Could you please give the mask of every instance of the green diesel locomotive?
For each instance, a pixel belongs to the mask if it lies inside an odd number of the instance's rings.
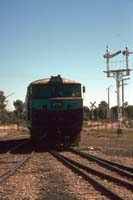
[[[59,75],[57,76],[51,76],[50,78],[38,80],[31,83],[30,84],[27,89],[26,102],[27,124],[31,135],[31,139],[38,144],[41,140],[44,145],[48,146],[55,145],[77,145],[80,140],[80,132],[82,127],[83,115],[83,102],[81,88],[81,84],[75,81],[70,80],[63,78]]]

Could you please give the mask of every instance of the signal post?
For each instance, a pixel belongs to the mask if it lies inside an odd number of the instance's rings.
[[[122,52],[121,50],[116,52],[117,53],[110,54],[109,49],[108,51],[108,47],[107,45],[106,54],[104,56],[105,60],[106,58],[107,71],[103,71],[107,74],[107,77],[111,77],[115,78],[116,82],[117,96],[117,105],[118,121],[118,127],[117,132],[118,134],[122,134],[123,133],[122,128],[122,112],[120,100],[120,86],[121,86],[120,84],[124,76],[129,76],[130,74],[131,69],[129,69],[129,64],[128,57],[130,53],[133,53],[133,52],[129,52],[128,48],[126,46],[126,49]],[[126,55],[126,68],[122,68],[114,70],[111,70],[110,67],[110,59],[120,54],[121,52],[125,57]]]

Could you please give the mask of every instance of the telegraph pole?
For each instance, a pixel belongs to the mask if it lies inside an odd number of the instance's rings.
[[[125,76],[129,76],[131,69],[129,69],[129,64],[128,57],[130,53],[133,53],[133,52],[129,52],[129,51],[127,47],[126,48],[123,52],[121,50],[116,52],[117,53],[110,54],[109,50],[108,49],[108,45],[106,49],[106,55],[105,53],[104,57],[106,60],[107,67],[107,71],[103,71],[107,74],[107,77],[114,77],[116,81],[117,97],[117,105],[118,121],[118,128],[117,132],[118,134],[122,134],[122,112],[120,102],[120,82],[122,81],[122,77]],[[124,53],[122,54],[126,56],[126,68],[113,70],[110,69],[110,59],[120,54],[120,53]]]
[[[107,90],[108,88],[108,109],[110,109],[110,88],[108,86]]]
[[[117,94],[117,106],[118,120],[118,125],[119,123],[118,128],[118,134],[121,134],[122,132],[122,111],[120,105],[120,83],[122,76],[119,72],[116,72],[116,80]]]
[[[124,100],[125,102],[124,97],[124,86],[128,84],[126,83],[124,83],[124,81],[129,79],[131,78],[123,78],[122,81],[122,86],[121,84],[122,88],[122,115],[124,118]]]
[[[126,80],[129,80],[131,78],[123,78],[122,81],[122,106],[124,103],[124,86],[128,84],[123,82]]]
[[[106,113],[107,117],[107,119],[110,119],[110,87],[107,88],[108,98],[108,104]]]
[[[108,105],[107,116],[110,120],[111,117],[110,106],[110,85],[107,89],[108,95]]]

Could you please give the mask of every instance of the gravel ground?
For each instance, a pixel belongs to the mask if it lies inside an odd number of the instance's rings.
[[[8,179],[2,184],[0,184],[0,199],[5,200],[66,200],[102,200],[107,199],[98,192],[94,192],[94,188],[90,184],[85,181],[79,176],[75,175],[72,171],[68,169],[60,163],[52,156],[47,153],[36,152],[33,158],[31,159],[23,166],[12,176]],[[123,136],[116,137],[97,136],[94,132],[94,135],[89,133],[88,129],[86,132],[83,128],[81,140],[79,147],[83,151],[97,155],[112,161],[118,162],[129,166],[133,166],[133,153],[132,148],[133,144],[133,140],[127,139]],[[13,138],[22,138],[24,134],[18,135],[19,133],[7,132],[9,133],[0,137],[0,141],[9,140]],[[28,135],[23,137],[29,137]]]
[[[101,166],[95,162],[91,161],[87,161],[89,160],[83,158],[78,155],[74,154],[73,153],[68,151],[68,152],[66,151],[64,152],[61,153],[61,154],[72,159],[73,160],[74,160],[80,163],[81,164],[82,164],[93,169],[104,173],[111,176],[115,177],[119,179],[124,180],[131,183],[133,182],[129,179],[123,176],[116,172],[114,172]],[[101,179],[101,178],[94,175],[90,175],[94,178],[95,176],[96,180],[97,180],[107,187],[111,189],[111,190],[115,192],[119,195],[119,193],[122,198],[123,196],[123,199],[127,199],[128,200],[133,199],[133,193],[129,190],[123,187],[116,184],[111,181],[105,179]]]
[[[130,137],[124,135],[120,136],[117,136],[117,133],[111,137],[105,136],[107,135],[99,137],[97,133],[96,135],[94,132],[94,136],[92,132],[90,135],[88,130],[88,132],[84,132],[83,130],[82,135],[81,141],[79,147],[79,148],[84,151],[101,157],[107,159],[111,161],[113,161],[132,167],[133,165],[133,136],[131,138],[131,134],[133,135],[133,133],[132,133],[129,135]]]
[[[94,188],[80,177],[75,174],[70,170],[56,160],[53,156],[48,153],[35,153],[34,157],[21,168],[16,174],[12,176],[4,183],[0,187],[0,199],[5,200],[61,200],[97,200],[102,200],[107,199],[98,192],[96,192]]]

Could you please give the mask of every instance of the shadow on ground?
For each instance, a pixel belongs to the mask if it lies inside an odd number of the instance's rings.
[[[12,139],[8,140],[0,141],[0,154],[4,154],[9,152],[10,150],[10,153],[15,154],[28,154],[33,151],[38,152],[44,152],[48,151],[53,148],[47,146],[42,143],[37,144],[33,144],[29,139],[30,138],[26,139],[28,138],[25,138],[21,139]],[[18,148],[15,147],[18,146]],[[20,145],[21,144],[23,145]]]

